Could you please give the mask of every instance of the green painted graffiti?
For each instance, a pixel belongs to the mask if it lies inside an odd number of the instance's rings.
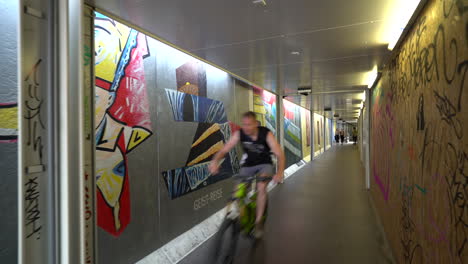
[[[90,47],[88,45],[84,45],[84,50],[83,54],[84,66],[86,66],[90,65],[91,61],[91,55],[92,55]]]

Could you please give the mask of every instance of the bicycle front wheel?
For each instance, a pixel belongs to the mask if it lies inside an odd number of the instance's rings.
[[[218,231],[215,236],[213,258],[213,264],[232,264],[236,252],[237,244],[240,232],[240,229],[238,221],[232,219],[226,218],[221,225]]]

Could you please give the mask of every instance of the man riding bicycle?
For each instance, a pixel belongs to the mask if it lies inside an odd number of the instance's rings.
[[[209,169],[212,174],[218,173],[221,159],[233,148],[240,142],[242,146],[245,156],[241,162],[241,166],[240,175],[249,177],[258,175],[259,179],[256,184],[258,193],[257,198],[256,224],[255,231],[255,236],[259,239],[263,234],[262,218],[265,210],[267,199],[267,184],[272,179],[277,183],[282,182],[284,173],[284,166],[285,160],[283,151],[272,133],[268,128],[259,126],[254,112],[249,111],[242,115],[242,121],[241,130],[235,132],[228,142],[225,145],[214,157],[210,164]],[[273,163],[271,157],[272,152],[277,158],[278,164],[277,173],[273,176],[274,172]]]

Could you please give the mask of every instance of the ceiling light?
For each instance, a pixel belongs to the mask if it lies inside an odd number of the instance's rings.
[[[369,72],[368,71],[368,76],[367,81],[368,87],[370,90],[374,84],[376,80],[378,75],[377,66],[373,66],[375,67]]]
[[[292,51],[291,54],[292,55],[300,55],[300,52],[296,51]]]
[[[386,41],[384,42],[388,43],[388,49],[391,50],[393,49],[407,26],[409,21],[416,10],[421,1],[422,0],[395,0],[391,2],[392,6],[387,23],[384,37]]]

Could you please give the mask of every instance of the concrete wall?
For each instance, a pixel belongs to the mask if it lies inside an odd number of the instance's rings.
[[[372,92],[371,123],[371,192],[395,256],[399,263],[467,263],[468,257],[468,108],[468,75],[468,1],[442,1],[430,0],[426,6],[395,57],[384,70],[380,82]]]
[[[17,263],[17,247],[18,197],[17,191],[18,187],[18,181],[17,166],[18,162],[17,151],[17,102],[18,84],[17,80],[18,76],[17,72],[18,68],[17,62],[18,50],[17,34],[19,18],[19,6],[17,1],[0,0],[0,15],[2,19],[0,23],[0,29],[3,43],[0,49],[0,56],[3,60],[0,64],[0,78],[2,81],[0,85],[0,167],[1,174],[0,195],[0,211],[2,212],[0,220],[0,259],[5,263]]]
[[[252,87],[245,87],[226,73],[203,63],[156,40],[139,33],[135,37],[137,43],[133,48],[131,59],[115,92],[113,87],[119,67],[113,66],[115,55],[124,57],[126,44],[122,44],[122,49],[114,43],[128,43],[127,38],[121,39],[122,35],[132,36],[132,30],[106,17],[97,15],[96,26],[106,28],[95,35],[97,91],[96,116],[96,159],[98,190],[98,258],[100,263],[134,263],[191,228],[222,208],[233,187],[232,181],[227,177],[217,179],[212,175],[203,180],[197,188],[182,192],[178,195],[170,191],[170,184],[166,177],[172,171],[174,178],[177,174],[174,170],[187,167],[197,132],[205,122],[194,120],[190,115],[197,116],[194,110],[187,110],[185,102],[170,102],[169,95],[183,90],[185,96],[194,91],[192,85],[198,85],[199,105],[204,104],[206,98],[223,103],[227,121],[239,122],[241,113],[252,109]],[[223,166],[226,177],[236,172],[227,158]],[[219,139],[197,145],[206,148],[195,155],[206,153]],[[184,105],[179,114],[184,114],[183,120],[177,119],[173,110],[179,103]],[[208,113],[208,109],[199,108],[199,115]],[[117,27],[121,34],[112,35]],[[111,188],[108,183],[120,182]],[[224,141],[229,138],[218,132],[217,136],[224,136]],[[221,121],[208,122],[223,125]],[[114,143],[110,144],[114,138],[118,138]]]

